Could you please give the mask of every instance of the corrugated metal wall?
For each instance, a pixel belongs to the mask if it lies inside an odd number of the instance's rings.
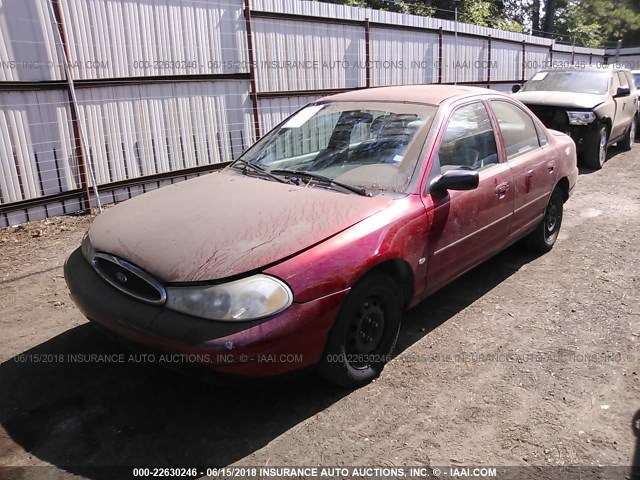
[[[186,75],[248,72],[247,63],[248,59],[247,40],[241,1],[228,0],[216,1],[192,0],[188,1],[172,0],[142,1],[120,0],[67,0],[62,3],[71,56],[77,64],[74,74],[76,79],[84,79],[126,77],[144,77],[162,75]]]
[[[301,106],[334,91],[380,85],[467,82],[505,90],[550,61],[602,63],[606,52],[553,44],[550,40],[430,18],[300,0],[252,0],[248,13],[244,0],[64,0],[58,14],[55,7],[58,0],[32,0],[28,2],[0,2],[0,227],[82,209],[83,188],[96,181],[102,202],[120,201],[149,189],[201,173],[213,165],[232,160],[257,139],[257,128],[263,134]],[[84,156],[79,154],[64,66],[64,51],[58,31],[58,18],[66,35],[70,69],[77,88],[77,116]]]
[[[611,51],[612,57],[617,58],[617,63],[618,63],[631,70],[640,70],[640,47],[634,47],[630,48],[622,48],[619,52],[615,51]]]
[[[225,161],[239,156],[255,139],[248,95],[249,82],[235,81],[191,83],[178,82],[144,85],[92,88],[80,90],[78,94],[82,122],[87,133],[87,153],[94,168],[97,183],[102,184]]]
[[[402,31],[373,27],[371,31],[371,54],[373,59],[382,62],[373,65],[371,81],[372,86],[408,84],[425,84],[438,83],[438,34],[431,32]]]
[[[354,26],[323,23],[321,18],[316,22],[299,22],[288,20],[257,18],[253,23],[255,58],[257,65],[257,87],[259,92],[280,92],[306,90],[357,88],[364,84],[364,68],[358,68],[357,63],[364,59],[364,29]]]

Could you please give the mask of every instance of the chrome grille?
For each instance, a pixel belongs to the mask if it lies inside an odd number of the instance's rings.
[[[135,298],[148,303],[157,304],[164,304],[167,298],[165,289],[162,284],[149,274],[138,267],[122,259],[106,253],[95,253],[91,262],[94,268],[101,277],[115,288]]]

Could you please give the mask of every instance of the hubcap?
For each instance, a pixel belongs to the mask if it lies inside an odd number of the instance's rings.
[[[602,129],[600,133],[599,154],[599,161],[601,165],[604,164],[606,157],[606,145],[607,139],[606,130]]]
[[[548,241],[554,234],[559,220],[558,215],[558,205],[556,200],[552,199],[547,207],[545,214],[545,237]]]
[[[630,141],[630,145],[633,145],[635,141],[636,131],[636,124],[635,120],[633,120],[630,127]]]
[[[355,367],[365,367],[370,363],[365,356],[374,352],[379,346],[382,339],[385,325],[385,316],[383,307],[379,299],[374,297],[366,299],[354,313],[351,319],[347,335],[346,352],[349,362]],[[361,359],[359,355],[363,356]]]

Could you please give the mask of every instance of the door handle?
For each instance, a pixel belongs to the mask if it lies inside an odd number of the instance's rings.
[[[554,171],[555,167],[555,161],[552,160],[547,163],[547,168],[550,174],[551,173]]]
[[[505,183],[502,183],[497,186],[496,187],[495,191],[498,196],[499,199],[505,198],[508,190],[509,190],[509,183],[507,182],[503,182]]]

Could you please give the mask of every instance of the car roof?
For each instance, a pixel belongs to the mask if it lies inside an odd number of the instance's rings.
[[[446,100],[455,97],[459,97],[472,96],[482,94],[500,94],[500,92],[484,88],[478,87],[455,85],[405,85],[401,86],[378,87],[358,89],[321,98],[319,101],[354,101],[367,102],[380,101],[403,102],[419,103],[433,105],[439,105]]]

